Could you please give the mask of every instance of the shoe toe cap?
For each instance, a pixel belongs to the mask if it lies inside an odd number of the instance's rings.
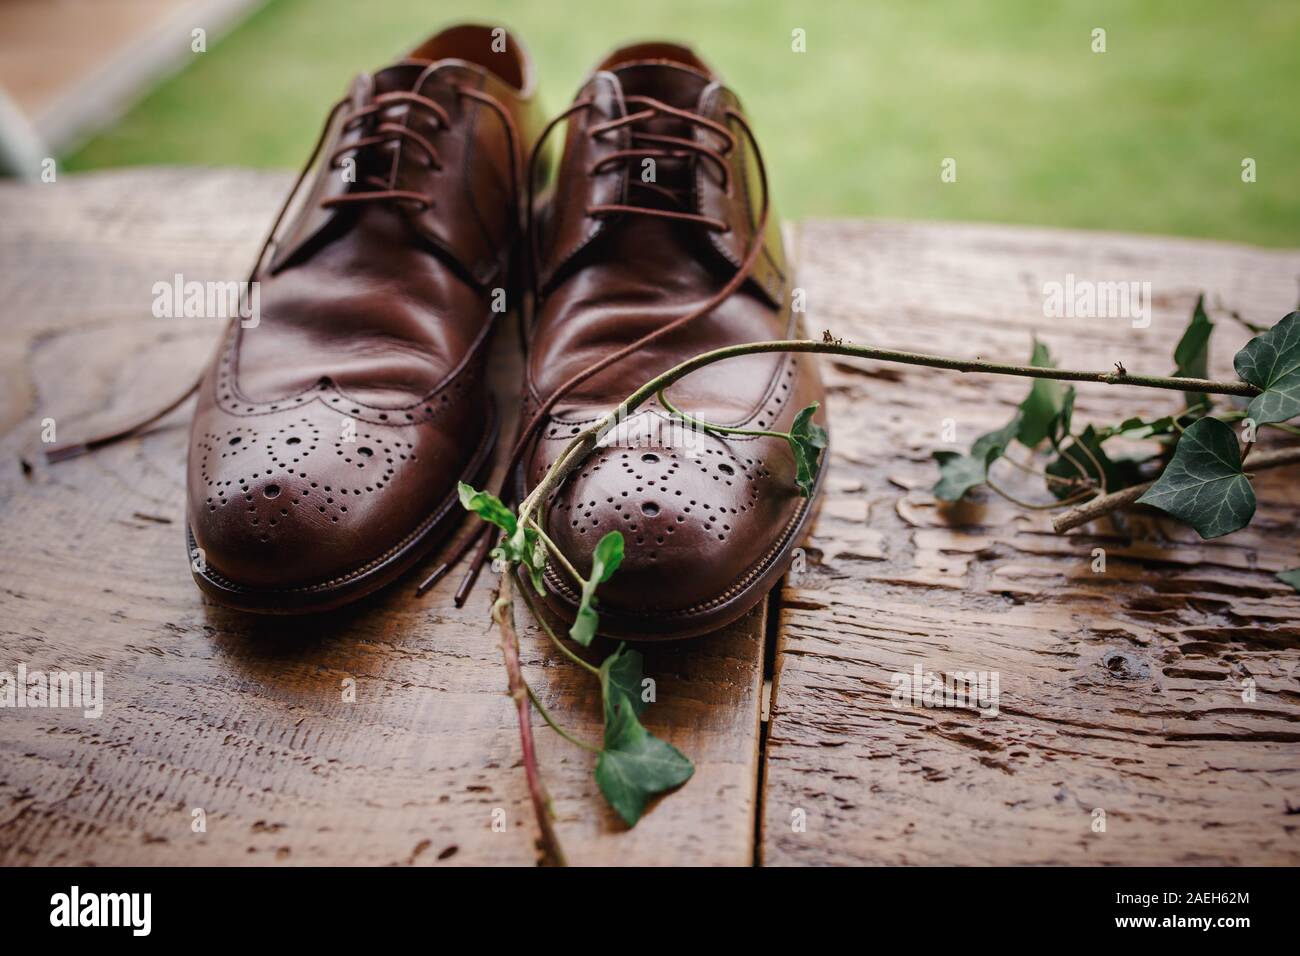
[[[378,427],[356,421],[354,434],[341,432],[338,415],[299,408],[290,413],[241,419],[218,413],[196,422],[192,435],[189,471],[190,527],[199,555],[190,555],[197,569],[237,587],[264,590],[311,588],[337,583],[381,560],[426,521],[454,483],[456,469],[442,465],[449,451],[431,429]]]
[[[776,444],[769,440],[728,441],[712,436],[701,436],[687,448],[610,447],[597,451],[566,483],[548,515],[551,536],[583,572],[590,566],[590,552],[605,533],[618,530],[625,538],[625,557],[617,573],[599,589],[600,606],[615,614],[664,619],[705,613],[732,597],[769,563],[782,531],[793,518],[801,501],[786,478],[764,463]]]

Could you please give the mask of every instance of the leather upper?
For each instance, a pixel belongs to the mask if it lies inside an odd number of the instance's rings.
[[[492,415],[482,373],[498,307],[514,303],[524,157],[542,126],[529,61],[513,36],[498,40],[488,27],[457,27],[433,38],[397,65],[357,78],[330,117],[314,166],[291,199],[252,276],[260,285],[260,321],[252,328],[233,322],[201,384],[191,435],[188,482],[190,529],[209,569],[235,586],[266,590],[312,587],[346,580],[411,542],[491,440]]]
[[[713,310],[587,379],[563,396],[546,420],[525,463],[524,483],[532,488],[574,435],[652,377],[701,352],[736,343],[794,337],[797,323],[789,308],[789,276],[774,213],[762,238],[755,235],[763,199],[754,147],[728,109],[740,114],[739,100],[693,52],[670,44],[645,44],[614,52],[581,88],[576,101],[590,103],[572,113],[554,190],[538,221],[538,306],[527,365],[527,413],[538,408],[567,380],[614,351],[690,312],[735,277],[754,241],[764,245],[744,283]],[[798,495],[788,444],[781,438],[719,435],[681,428],[651,399],[564,483],[548,512],[548,532],[583,571],[594,543],[610,529],[623,532],[627,548],[621,569],[600,589],[602,608],[666,621],[701,614],[732,599],[761,573],[775,549],[783,548],[807,502]],[[823,397],[815,368],[805,355],[765,354],[732,359],[692,374],[668,389],[669,399],[680,409],[709,422],[754,430],[786,430],[799,409]],[[644,185],[645,161],[636,155],[613,161],[614,153],[658,146],[673,151],[683,138],[720,153],[727,169],[700,150],[656,158],[654,182]],[[631,205],[684,212],[698,219],[665,218],[631,212],[601,213],[600,207]],[[603,125],[647,110],[647,99],[700,119],[654,108],[646,118],[604,129]],[[729,139],[705,120],[732,133]]]

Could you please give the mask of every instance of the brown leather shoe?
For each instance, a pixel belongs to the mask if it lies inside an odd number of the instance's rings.
[[[779,230],[765,203],[765,175],[737,98],[694,53],[677,45],[653,42],[616,51],[597,68],[570,109],[568,135],[553,195],[538,217],[535,239],[539,252],[537,316],[527,366],[530,416],[563,395],[542,419],[538,439],[524,458],[524,479],[531,490],[573,435],[657,374],[700,352],[744,342],[798,337]],[[624,534],[627,553],[616,575],[598,591],[602,633],[631,637],[670,638],[699,634],[729,623],[756,605],[784,572],[812,517],[812,500],[799,496],[790,448],[782,438],[695,433],[674,426],[662,406],[652,400],[565,481],[547,511],[548,533],[585,573],[593,545],[611,529]],[[753,430],[788,430],[797,412],[824,395],[811,357],[769,353],[730,360],[695,373],[667,391],[673,405],[706,421]],[[548,576],[557,609],[571,618],[578,598],[570,580],[552,565]],[[631,352],[592,375],[590,370],[632,346]],[[655,161],[653,182],[645,182],[646,158]],[[721,302],[698,317],[689,317],[721,296]]]
[[[202,383],[192,429],[188,471],[190,548],[196,582],[206,593],[227,606],[272,613],[322,610],[353,600],[393,580],[424,554],[460,517],[455,484],[482,474],[496,438],[496,416],[483,381],[485,358],[502,300],[514,305],[514,253],[520,233],[523,159],[540,129],[532,65],[516,39],[487,27],[459,26],[435,35],[400,63],[358,78],[331,113],[317,151],[316,171],[299,181],[251,277],[260,284],[260,321],[233,323]]]

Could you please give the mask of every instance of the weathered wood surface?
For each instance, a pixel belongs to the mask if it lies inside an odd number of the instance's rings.
[[[411,579],[356,608],[318,620],[256,620],[206,604],[189,578],[183,537],[187,407],[156,433],[51,467],[40,462],[40,422],[53,416],[60,440],[83,436],[184,390],[210,353],[220,323],[151,317],[152,285],[180,273],[188,279],[241,280],[291,178],[281,173],[140,170],[0,188],[0,666],[104,671],[106,706],[101,719],[63,710],[0,710],[0,864],[531,864],[534,830],[496,632],[487,625],[491,580],[483,581],[464,610],[451,606],[454,579],[417,601]],[[535,733],[566,849],[573,863],[752,864],[754,854],[764,615],[763,610],[708,641],[646,649],[646,672],[658,680],[658,703],[646,713],[648,725],[695,759],[696,776],[628,832],[604,804],[591,778],[593,757],[561,741],[536,718]],[[538,694],[561,722],[590,741],[599,739],[599,692],[583,672],[559,659],[543,636],[523,635],[523,665]],[[498,367],[503,395],[518,383],[517,357]],[[191,832],[194,809],[206,811],[206,833]],[[355,679],[356,703],[344,703],[341,683]],[[492,829],[496,808],[504,809],[504,833]]]
[[[98,721],[60,710],[0,711],[0,863],[532,863],[534,833],[496,635],[487,625],[487,586],[461,611],[450,606],[450,582],[420,601],[404,586],[322,621],[258,621],[205,604],[189,579],[181,534],[186,413],[146,437],[50,468],[39,462],[41,419],[55,417],[61,440],[87,433],[183,389],[209,353],[217,326],[149,316],[154,281],[240,278],[289,180],[281,173],[138,170],[0,191],[0,621],[0,666],[104,670],[106,711]],[[1293,474],[1260,475],[1260,513],[1252,530],[1209,544],[1167,522],[1135,519],[1064,538],[1051,535],[1045,513],[1021,513],[996,497],[945,510],[928,495],[944,418],[955,419],[959,444],[1005,421],[1028,385],[1023,381],[825,360],[835,444],[826,500],[802,570],[783,591],[774,711],[765,750],[761,858],[768,863],[1293,863],[1300,859],[1293,808],[1300,807],[1300,600],[1270,573],[1300,563],[1295,531],[1300,495]],[[803,229],[800,254],[811,328],[874,344],[1015,360],[1036,330],[1068,364],[1162,372],[1199,288],[1258,320],[1274,321],[1294,302],[1300,255],[1208,243],[988,226],[817,223]],[[644,650],[660,694],[648,722],[696,760],[696,776],[628,833],[605,808],[590,777],[592,759],[533,722],[567,850],[574,863],[748,863],[754,860],[764,620],[761,612],[720,637]],[[1157,302],[1151,328],[1134,331],[1126,321],[1043,319],[1041,283],[1079,278],[1152,280]],[[998,671],[1000,716],[890,706],[891,674],[923,669]],[[595,740],[599,718],[596,690],[534,634],[524,635],[524,669],[546,703],[573,731]],[[1080,420],[1175,408],[1175,394],[1081,387]],[[1218,374],[1247,333],[1224,320],[1214,334]],[[518,379],[512,357],[496,369],[504,395]],[[1107,549],[1107,573],[1092,573],[1093,548]],[[207,811],[207,833],[191,832],[193,809]],[[340,683],[355,678],[357,702],[343,703]],[[1003,482],[1028,494],[1033,486],[1012,471]],[[1245,677],[1257,681],[1256,701],[1241,700]],[[1106,811],[1106,833],[1093,833],[1094,809]],[[496,807],[505,810],[505,833],[491,828]]]
[[[1300,854],[1300,597],[1272,574],[1300,564],[1300,485],[1293,471],[1259,474],[1259,513],[1250,529],[1209,543],[1168,521],[1132,517],[1121,525],[1101,522],[1063,539],[1052,534],[1046,512],[1025,512],[987,493],[958,508],[940,507],[930,495],[944,419],[955,419],[959,445],[1006,423],[1028,388],[1024,380],[826,361],[833,451],[828,496],[808,552],[807,572],[789,577],[780,614],[773,716],[766,749],[761,860],[768,864],[1296,864]],[[800,283],[808,292],[809,326],[858,343],[1006,360],[1026,358],[1034,331],[1049,344],[1064,366],[1168,374],[1172,351],[1201,289],[1258,322],[1272,323],[1295,306],[1300,253],[1194,241],[975,225],[821,222],[803,228]],[[1151,281],[1155,308],[1150,328],[1135,330],[1127,319],[1044,319],[1043,283],[1078,279]],[[1000,714],[892,706],[892,674],[986,670],[1000,674]],[[1133,412],[1173,412],[1179,394],[1081,385],[1075,421],[1117,422]],[[1213,372],[1231,377],[1231,357],[1250,334],[1225,318],[1213,333]],[[1003,464],[995,471],[1004,485],[1041,499],[1041,484]],[[1094,548],[1106,549],[1106,573],[1092,572]],[[1245,679],[1257,683],[1254,703],[1242,700]],[[1096,810],[1105,811],[1105,832],[1093,831]]]

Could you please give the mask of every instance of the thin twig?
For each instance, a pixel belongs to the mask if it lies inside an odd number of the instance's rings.
[[[511,589],[512,575],[508,569],[501,576],[492,612],[501,632],[501,644],[507,672],[509,693],[516,704],[524,766],[531,799],[541,835],[540,846],[544,865],[566,866],[562,847],[553,827],[553,807],[542,780],[536,754],[529,715],[529,697],[520,662],[518,638],[514,623]]]
[[[800,352],[830,354],[946,369],[963,372],[980,372],[1046,379],[1093,382],[1111,385],[1131,385],[1194,392],[1254,397],[1260,393],[1259,388],[1244,382],[1222,382],[1196,378],[1138,375],[1125,371],[1083,371],[1027,365],[1014,365],[839,343],[831,343],[809,340],[783,340],[731,346],[702,354],[680,364],[642,386],[625,404],[633,409],[647,397],[694,370],[724,359],[743,355],[776,352]]]
[[[1053,519],[1053,528],[1058,533],[1065,533],[1101,516],[1133,503],[1156,482],[1152,481],[1131,487],[1103,496],[1098,497]],[[1251,462],[1252,472],[1282,466],[1300,463],[1300,445],[1260,453],[1254,456]]]

